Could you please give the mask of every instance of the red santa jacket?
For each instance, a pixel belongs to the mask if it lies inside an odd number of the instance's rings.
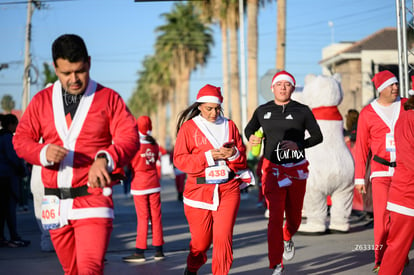
[[[400,99],[392,103],[399,106],[393,116],[392,121],[388,121],[381,111],[376,100],[362,109],[359,116],[357,130],[357,136],[355,146],[355,184],[364,184],[367,161],[371,162],[371,173],[370,178],[377,177],[391,177],[394,172],[394,168],[377,162],[372,160],[375,155],[389,162],[395,162],[396,158],[394,151],[388,152],[386,149],[386,135],[389,133],[394,133],[394,128],[400,114],[403,110],[403,103],[408,99],[404,98]],[[370,150],[372,155],[370,160],[368,160],[368,157]]]
[[[402,214],[414,217],[414,160],[413,156],[414,150],[414,110],[402,112],[396,125],[395,130],[396,151],[397,157],[397,164],[389,191],[387,209]]]
[[[131,194],[136,195],[142,195],[154,193],[161,191],[159,178],[156,164],[159,157],[159,144],[152,144],[143,137],[139,140],[141,145],[139,150],[131,162],[132,172],[131,190]]]
[[[218,143],[212,133],[207,130],[203,129],[201,124],[199,123],[200,117],[198,116],[184,123],[181,128],[177,136],[176,143],[174,149],[174,165],[180,170],[187,174],[187,179],[184,192],[184,198],[183,202],[188,205],[194,207],[212,210],[216,210],[219,204],[219,198],[220,186],[239,186],[242,180],[233,178],[226,183],[220,184],[197,184],[197,178],[201,178],[205,177],[205,170],[209,165],[205,153],[210,150],[215,148],[219,148],[223,145]],[[226,160],[226,165],[235,173],[247,168],[245,148],[238,130],[234,122],[225,118],[221,118],[224,120],[225,134],[224,142],[234,140],[238,151],[237,155],[234,159]]]
[[[45,187],[52,188],[67,188],[87,185],[89,169],[99,151],[103,151],[110,155],[109,163],[115,169],[127,165],[139,147],[139,141],[138,132],[135,120],[122,99],[115,91],[104,87],[91,80],[80,102],[70,128],[66,125],[63,103],[61,85],[58,80],[51,86],[37,93],[32,99],[18,125],[13,141],[17,154],[28,162],[37,165],[42,165],[42,181]],[[69,219],[77,219],[97,217],[113,218],[113,202],[111,197],[96,194],[61,200],[60,212],[62,216],[61,221],[65,222]],[[64,147],[70,151],[61,163],[47,166],[47,161],[45,157],[45,149],[48,144],[56,144]],[[41,138],[44,140],[42,144],[38,143]]]

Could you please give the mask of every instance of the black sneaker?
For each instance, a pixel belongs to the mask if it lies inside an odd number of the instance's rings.
[[[162,251],[156,251],[155,255],[154,256],[154,260],[162,260],[166,257],[165,256]]]
[[[20,247],[28,247],[26,246],[30,245],[31,241],[27,240],[19,239],[15,240],[11,240],[8,242],[8,246],[13,248]]]
[[[187,269],[187,266],[184,271],[184,275],[197,275],[197,272],[192,272]]]
[[[145,262],[146,260],[144,254],[140,253],[134,253],[134,254],[122,258],[124,262],[129,262],[133,263],[140,262]]]

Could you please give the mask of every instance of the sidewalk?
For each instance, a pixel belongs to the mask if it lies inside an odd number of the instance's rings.
[[[114,195],[115,213],[114,228],[106,257],[108,261],[105,267],[105,275],[120,275],[139,274],[152,275],[163,274],[174,275],[182,274],[185,267],[190,236],[186,220],[183,211],[183,204],[177,201],[174,180],[167,177],[162,180],[162,207],[165,244],[164,249],[166,257],[164,261],[154,261],[152,256],[155,252],[152,248],[146,251],[147,262],[143,263],[123,263],[121,258],[134,252],[136,231],[136,218],[133,198],[124,195],[122,186],[115,186],[113,191]],[[296,257],[291,261],[285,263],[285,274],[373,274],[371,270],[373,266],[373,250],[367,250],[373,243],[373,235],[372,224],[354,219],[352,225],[351,232],[347,234],[331,234],[319,236],[306,236],[296,235],[293,239],[296,246]],[[257,188],[251,188],[248,199],[241,201],[240,209],[234,230],[234,261],[230,274],[270,274],[273,272],[268,268],[267,249],[267,221],[263,215],[264,210],[256,208]],[[28,212],[18,212],[18,231],[23,238],[31,240],[31,246],[23,248],[0,248],[0,274],[24,275],[31,274],[54,275],[63,273],[55,253],[49,253],[41,252],[39,243],[40,237],[32,206]],[[207,263],[200,269],[198,274],[211,274],[211,249],[210,249]],[[410,265],[406,267],[403,274],[414,274],[414,261],[410,260]],[[411,260],[414,256],[413,248],[409,254]]]

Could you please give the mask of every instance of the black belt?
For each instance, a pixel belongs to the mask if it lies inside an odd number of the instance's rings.
[[[374,155],[373,160],[381,164],[391,167],[397,167],[396,162],[390,162],[376,155]]]
[[[82,196],[90,195],[91,194],[86,191],[88,190],[88,186],[87,185],[83,185],[83,186],[72,188],[45,188],[45,195],[55,195],[61,199],[67,199],[74,198]]]
[[[196,183],[199,184],[206,184],[206,182],[205,177],[197,177],[196,179]],[[232,171],[229,172],[229,177],[227,182],[223,182],[226,183],[234,178],[236,174]]]

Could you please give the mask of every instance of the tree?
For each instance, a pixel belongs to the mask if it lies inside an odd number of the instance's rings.
[[[241,114],[240,84],[240,80],[239,59],[239,53],[238,46],[239,48],[238,38],[239,16],[239,9],[238,0],[228,0],[229,4],[227,11],[227,24],[229,32],[229,50],[230,70],[229,74],[230,80],[230,92],[231,94],[230,99],[232,103],[231,108],[231,115],[230,117],[235,123],[239,129],[242,129]]]
[[[237,33],[239,22],[239,9],[238,0],[205,0],[198,4],[203,12],[204,18],[209,22],[215,22],[219,23],[222,37],[223,79],[224,103],[224,107],[225,115],[235,122],[239,129],[241,129],[241,118],[240,85],[238,47],[239,46]]]
[[[223,111],[225,116],[231,118],[231,112],[230,108],[231,104],[230,95],[229,67],[228,46],[228,38],[227,17],[227,13],[228,1],[216,0],[205,0],[203,1],[195,2],[196,6],[200,8],[203,20],[208,23],[219,24],[221,32],[221,36],[222,64],[222,69],[223,83],[222,90],[224,98],[223,107]]]
[[[58,78],[55,73],[53,69],[51,69],[47,62],[43,63],[43,74],[44,80],[42,84],[43,84],[43,87],[50,83],[54,83]]]
[[[154,120],[153,127],[154,136],[156,136],[160,145],[166,148],[167,128],[167,105],[172,93],[172,84],[168,69],[168,65],[162,56],[147,56],[144,60],[143,65],[144,69],[139,72],[140,77],[137,83],[137,87],[128,102],[131,112],[137,117],[141,115],[148,115]]]
[[[189,83],[191,72],[206,64],[207,58],[210,54],[210,47],[214,44],[211,28],[203,23],[198,12],[190,2],[185,3],[187,4],[176,3],[172,11],[161,15],[166,20],[166,24],[158,27],[156,30],[159,34],[156,41],[156,55],[162,55],[168,60],[169,66],[169,71],[174,84],[175,92],[172,98],[174,102],[171,107],[171,117],[174,122],[179,110],[183,110],[189,103]]]
[[[247,0],[247,17],[248,21],[247,38],[247,69],[248,67],[247,76],[247,119],[249,120],[258,105],[258,91],[257,87],[258,77],[258,62],[257,58],[258,54],[258,25],[257,21],[259,0]]]
[[[15,106],[15,102],[12,97],[11,95],[7,94],[3,96],[1,100],[1,107],[5,113],[11,113]]]

